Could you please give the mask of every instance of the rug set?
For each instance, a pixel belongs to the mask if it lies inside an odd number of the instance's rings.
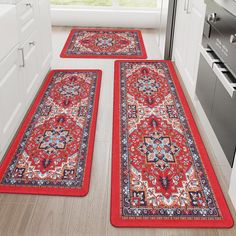
[[[113,132],[111,210],[111,223],[118,227],[185,227],[228,228],[233,226],[233,220],[217,179],[173,67],[171,61],[129,60],[115,61]],[[102,72],[98,70],[52,70],[45,80],[9,148],[0,167],[0,193],[18,193],[56,195],[85,196],[89,190],[90,177]],[[61,57],[74,58],[113,58],[146,59],[146,54],[141,32],[137,30],[82,29],[73,29],[70,34],[62,51]]]

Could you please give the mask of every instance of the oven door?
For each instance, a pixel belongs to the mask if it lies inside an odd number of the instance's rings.
[[[228,83],[228,79],[223,72],[219,72],[222,74],[217,74],[217,79],[215,87],[215,94],[214,96],[211,117],[211,124],[214,131],[228,160],[232,168],[234,160],[236,147],[236,96],[231,96],[232,92],[233,92],[233,88],[228,88],[224,85]],[[217,64],[214,66],[217,67]]]

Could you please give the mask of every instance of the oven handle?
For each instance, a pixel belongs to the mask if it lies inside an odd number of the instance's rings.
[[[235,96],[236,90],[234,87],[236,87],[236,83],[230,83],[229,80],[225,77],[224,72],[227,72],[227,69],[223,68],[219,68],[217,64],[214,64],[213,66],[213,70],[219,80],[224,87],[227,91],[230,96],[231,97],[233,98]]]
[[[209,52],[213,51],[209,48],[204,48],[201,44],[200,51],[201,53],[204,58],[207,62],[210,67],[213,68],[214,63],[220,62],[220,60],[218,59],[214,59],[209,56]]]
[[[218,59],[211,58],[208,53],[213,51],[209,48],[204,48],[201,44],[200,51],[201,53],[204,58],[207,62],[208,64],[212,69],[215,74],[226,90],[231,97],[234,97],[236,93],[236,83],[230,83],[223,73],[228,71],[227,70],[226,68],[219,68],[217,64],[218,63],[222,62]]]

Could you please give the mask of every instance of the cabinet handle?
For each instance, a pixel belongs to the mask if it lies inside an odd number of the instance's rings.
[[[23,48],[22,48],[17,49],[21,52],[22,64],[21,63],[20,67],[25,67],[25,63],[24,50]]]
[[[26,3],[25,6],[31,8],[32,8],[32,4],[30,3]]]
[[[29,43],[30,46],[35,46],[35,41],[32,41],[30,42]]]

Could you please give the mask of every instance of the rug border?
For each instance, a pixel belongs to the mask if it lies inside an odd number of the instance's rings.
[[[225,198],[220,186],[217,178],[212,166],[208,155],[195,122],[177,76],[173,65],[171,61],[163,60],[121,60],[119,61],[115,61],[114,92],[113,122],[112,158],[112,171],[111,175],[112,179],[111,186],[111,201],[110,220],[112,225],[116,227],[148,227],[152,228],[156,227],[163,228],[230,228],[234,225],[234,222]],[[153,220],[149,219],[145,220],[131,219],[122,219],[120,216],[120,167],[120,149],[119,145],[120,141],[120,122],[119,118],[120,114],[120,108],[119,104],[120,98],[120,82],[119,84],[120,77],[119,70],[121,62],[165,62],[168,66],[171,76],[176,87],[177,92],[181,102],[192,133],[195,140],[199,140],[197,147],[200,154],[205,157],[202,161],[207,172],[211,176],[214,181],[209,180],[214,193],[221,210],[223,216],[223,220],[195,220],[191,221],[187,220]]]
[[[60,54],[60,57],[63,58],[88,58],[93,59],[91,58],[98,59],[96,58],[111,59],[145,59],[147,58],[147,54],[141,30],[139,30],[133,29],[135,30],[129,29],[117,29],[117,30],[113,28],[112,29],[106,28],[72,28],[68,36],[65,44]],[[127,56],[123,55],[119,56],[105,55],[67,55],[66,52],[71,40],[74,33],[74,32],[79,31],[84,31],[82,30],[93,31],[99,31],[104,30],[104,31],[108,30],[114,32],[121,32],[125,31],[132,32],[137,32],[140,39],[140,43],[142,54],[141,56]]]
[[[32,118],[50,82],[53,75],[58,72],[97,72],[98,76],[97,83],[94,100],[93,115],[91,123],[88,146],[87,158],[85,166],[84,179],[82,188],[70,188],[58,187],[34,186],[36,187],[28,186],[21,186],[13,185],[15,186],[5,185],[0,185],[0,193],[25,194],[51,195],[66,196],[79,196],[81,197],[87,195],[89,191],[90,179],[93,153],[95,137],[97,116],[98,110],[100,90],[101,84],[102,74],[102,70],[84,69],[55,69],[50,71],[43,82],[34,99],[24,118],[10,144],[1,162],[0,169],[0,180],[2,180],[3,176],[9,165],[16,148],[19,144],[24,132]]]

